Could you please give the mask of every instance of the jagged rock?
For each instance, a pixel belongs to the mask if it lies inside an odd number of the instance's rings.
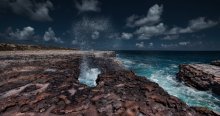
[[[217,61],[213,61],[212,60],[211,65],[220,66],[220,60],[215,60]]]
[[[219,90],[220,84],[220,67],[215,66],[207,64],[189,64],[187,65],[180,65],[178,75],[177,73],[177,78],[184,82],[186,85],[191,86],[199,90],[202,90],[206,91],[207,90],[211,90],[215,93],[220,95],[220,88]]]
[[[217,114],[205,108],[190,107],[177,98],[170,95],[157,84],[150,81],[143,77],[136,76],[132,71],[125,70],[119,63],[115,61],[113,52],[98,52],[94,52],[70,51],[65,51],[61,50],[53,51],[44,51],[39,51],[0,52],[0,79],[0,115],[6,116],[23,115],[31,115],[36,116],[43,115],[66,115],[73,116],[77,115],[94,116],[104,115],[113,116],[111,115],[134,116],[138,115],[143,116],[171,116],[169,115],[178,116],[200,116],[204,115],[217,116]],[[80,71],[80,64],[83,58],[87,58],[89,65],[100,69],[102,73],[98,77],[96,81],[97,85],[96,87],[89,87],[83,84],[79,83],[78,79]]]

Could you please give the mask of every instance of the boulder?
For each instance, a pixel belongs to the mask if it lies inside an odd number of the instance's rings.
[[[196,89],[205,91],[209,90],[213,91],[213,93],[220,95],[220,88],[219,90],[220,84],[220,67],[212,65],[206,64],[184,64],[179,66],[179,72],[177,74],[177,78],[185,83],[187,85],[196,88]]]
[[[211,65],[220,66],[220,60],[214,60],[216,61],[212,61],[211,64]]]

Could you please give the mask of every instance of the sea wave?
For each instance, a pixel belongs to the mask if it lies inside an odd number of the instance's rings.
[[[191,106],[196,106],[207,107],[216,111],[220,112],[220,100],[219,96],[214,95],[208,91],[199,91],[193,88],[187,86],[182,83],[178,82],[176,78],[176,74],[178,70],[178,62],[171,61],[173,62],[159,63],[149,64],[149,61],[146,61],[142,60],[142,62],[137,62],[137,60],[132,60],[132,58],[126,58],[122,57],[124,58],[119,58],[124,65],[126,67],[134,71],[137,75],[144,76],[150,80],[157,83],[165,90],[170,94],[179,98],[186,103]]]

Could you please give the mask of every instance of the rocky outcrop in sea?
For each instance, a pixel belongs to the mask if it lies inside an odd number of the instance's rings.
[[[177,74],[177,78],[182,81],[187,85],[195,88],[199,90],[206,91],[210,90],[211,91],[216,94],[220,95],[220,72],[219,61],[214,61],[210,64],[184,64],[179,66],[179,71]]]
[[[212,60],[211,65],[220,66],[220,60],[215,60],[217,61],[213,61]]]
[[[76,116],[120,116],[118,115],[127,116],[208,116],[219,116],[216,113],[206,108],[196,107],[191,107],[175,97],[170,95],[157,84],[148,80],[144,77],[137,76],[131,71],[127,70],[121,66],[120,62],[116,61],[114,57],[115,56],[114,52],[94,52],[63,50],[42,50],[40,51],[4,51],[0,52],[0,115],[5,116],[55,116],[59,115]],[[97,87],[90,87],[79,82],[80,69],[80,65],[85,57],[86,57],[89,67],[94,67],[100,69],[101,71],[96,80]]]

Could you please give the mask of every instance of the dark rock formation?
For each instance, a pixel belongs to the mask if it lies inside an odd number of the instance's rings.
[[[77,50],[75,49],[66,48],[56,47],[51,47],[53,46],[49,47],[45,47],[36,45],[30,45],[16,44],[12,44],[0,43],[0,51],[7,51],[11,50],[9,51],[24,50],[44,50],[42,49],[47,50],[62,50],[60,49],[65,50]]]
[[[13,116],[17,115],[22,116],[42,116],[49,115],[51,116],[56,115],[79,116],[101,116],[105,115],[110,116],[114,115],[131,116],[208,116],[217,116],[217,114],[205,108],[190,107],[177,98],[168,94],[158,84],[151,82],[145,78],[136,76],[132,71],[128,71],[119,66],[119,63],[116,62],[111,58],[105,55],[101,55],[106,57],[96,57],[100,55],[95,55],[81,53],[81,54],[69,51],[50,51],[49,55],[47,51],[32,51],[32,53],[9,52],[11,53],[4,52],[0,52],[0,115],[5,116]],[[78,82],[79,69],[82,58],[82,56],[87,57],[91,66],[98,67],[102,72],[98,77],[96,87],[89,87]]]
[[[220,66],[220,60],[215,60],[217,61],[213,61],[212,60],[211,65]]]
[[[187,65],[180,65],[179,69],[179,73],[177,74],[177,78],[184,82],[186,85],[194,87],[199,90],[204,90],[204,91],[208,90],[212,90],[215,93],[220,95],[220,67],[215,66],[207,64],[189,64]]]

